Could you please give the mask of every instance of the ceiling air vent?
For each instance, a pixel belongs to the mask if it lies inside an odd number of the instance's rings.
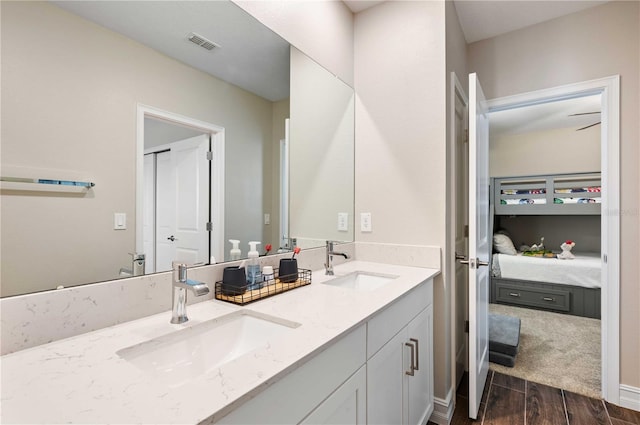
[[[209,40],[204,37],[192,32],[188,37],[188,40],[208,50],[212,50],[217,47],[219,48],[220,46],[212,41]]]

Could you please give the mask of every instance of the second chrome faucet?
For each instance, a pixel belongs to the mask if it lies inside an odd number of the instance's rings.
[[[343,258],[348,259],[349,255],[343,252],[338,252],[334,251],[334,241],[326,241],[326,250],[325,273],[327,275],[334,275],[332,260],[334,255],[342,256]]]

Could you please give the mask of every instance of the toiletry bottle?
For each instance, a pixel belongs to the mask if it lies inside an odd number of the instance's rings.
[[[232,249],[230,251],[230,259],[231,261],[235,260],[239,260],[241,257],[241,251],[239,248],[239,240],[230,239],[229,241],[232,245]]]
[[[264,283],[264,285],[269,285],[275,283],[273,266],[267,265],[265,265],[262,269],[262,276]]]
[[[259,253],[257,250],[257,246],[261,243],[257,241],[249,241],[250,250],[248,253],[247,278],[248,288],[250,290],[260,289],[263,285],[263,280],[261,274],[259,259]]]

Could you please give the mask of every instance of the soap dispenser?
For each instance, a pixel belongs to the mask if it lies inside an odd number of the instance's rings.
[[[246,289],[251,290],[260,289],[263,284],[263,280],[261,275],[259,259],[259,252],[257,251],[257,247],[260,243],[258,240],[249,242],[250,249],[248,253],[247,278],[248,288]]]
[[[231,261],[235,260],[239,260],[241,257],[241,251],[239,248],[239,240],[230,239],[229,241],[232,245],[232,249],[230,251],[230,259]]]

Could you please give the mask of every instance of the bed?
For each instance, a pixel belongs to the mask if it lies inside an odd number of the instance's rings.
[[[521,255],[510,255],[497,253],[493,255],[491,275],[491,302],[528,307],[566,313],[583,317],[600,318],[600,302],[601,260],[599,253],[589,253],[577,254],[574,260],[565,260],[554,258],[540,258]]]
[[[601,257],[599,253],[575,253],[576,259],[543,258],[526,256],[516,252],[511,240],[509,250],[497,243],[494,235],[494,253],[491,264],[490,302],[545,310],[599,319],[601,312]],[[560,174],[540,176],[492,178],[492,206],[496,216],[541,215],[600,215],[601,201],[600,173],[583,173],[579,174]]]

